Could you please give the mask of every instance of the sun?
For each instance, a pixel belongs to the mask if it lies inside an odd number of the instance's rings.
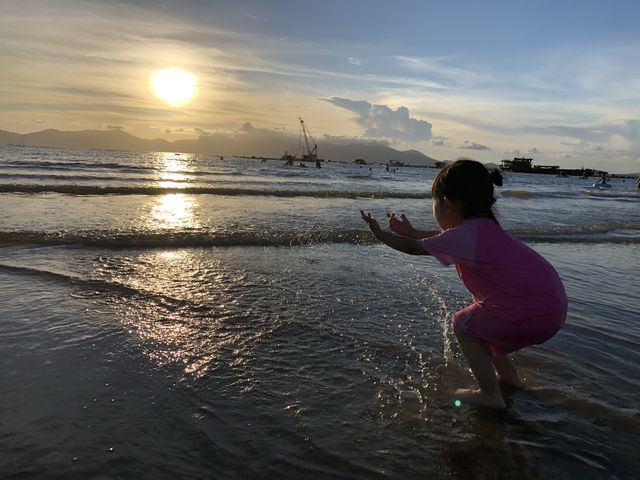
[[[195,96],[197,83],[196,78],[193,74],[176,67],[158,70],[154,72],[151,77],[151,86],[156,96],[161,100],[173,106],[179,106],[188,102]]]

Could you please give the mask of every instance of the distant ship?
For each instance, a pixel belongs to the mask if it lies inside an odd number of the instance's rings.
[[[286,152],[281,159],[286,161],[286,165],[293,165],[294,161],[299,160],[303,162],[315,162],[316,168],[321,168],[321,163],[317,155],[317,144],[306,127],[303,119],[299,117],[300,127],[300,132],[299,147],[302,151],[300,158],[290,155]],[[309,138],[313,144],[313,148],[310,144]]]
[[[555,174],[562,176],[579,176],[584,179],[601,173],[607,174],[607,172],[597,171],[597,170],[581,168],[582,169],[560,169],[560,167],[556,165],[532,165],[533,158],[514,157],[513,160],[502,160],[500,168],[504,171],[519,173]]]
[[[504,171],[507,171],[519,173],[532,173],[555,174],[559,174],[560,170],[559,166],[553,165],[554,166],[542,165],[532,165],[533,158],[514,157],[513,160],[502,160],[500,168]]]

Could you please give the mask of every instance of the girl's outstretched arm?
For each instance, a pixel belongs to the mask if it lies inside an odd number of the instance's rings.
[[[381,229],[377,221],[372,217],[370,213],[366,214],[360,209],[361,216],[368,225],[371,231],[376,238],[390,247],[401,252],[413,255],[429,255],[429,252],[423,248],[419,240],[397,235],[393,233],[384,231]]]
[[[389,226],[392,231],[402,236],[416,239],[420,239],[436,235],[440,233],[440,231],[431,231],[415,229],[404,214],[400,214],[400,219],[393,213],[387,213],[387,217],[389,218]]]

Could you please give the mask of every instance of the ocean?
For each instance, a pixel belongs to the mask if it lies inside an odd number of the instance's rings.
[[[565,328],[545,344],[517,352],[514,357],[528,388],[506,393],[508,408],[502,412],[455,404],[451,390],[475,386],[449,325],[452,314],[471,301],[453,269],[442,267],[434,258],[405,256],[375,241],[360,218],[360,208],[383,220],[386,212],[405,213],[416,227],[437,229],[431,210],[430,187],[437,170],[428,168],[367,166],[325,163],[322,168],[285,166],[283,161],[168,153],[150,153],[11,146],[0,146],[0,296],[3,314],[0,326],[0,478],[425,479],[639,479],[637,449],[640,438],[640,197],[633,179],[614,178],[608,191],[590,187],[598,179],[505,173],[495,209],[501,224],[549,260],[562,277],[570,302]]]

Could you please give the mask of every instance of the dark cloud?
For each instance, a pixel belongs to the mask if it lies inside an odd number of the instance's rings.
[[[432,126],[429,122],[410,117],[408,108],[402,106],[394,110],[385,105],[373,105],[366,101],[357,101],[336,97],[332,97],[326,101],[356,114],[356,121],[364,130],[364,136],[370,138],[388,138],[411,143],[429,141],[432,136],[431,130]]]
[[[469,142],[470,141],[465,141],[463,145],[458,147],[458,148],[462,149],[475,150],[491,150],[491,148],[487,146],[473,142]]]
[[[107,130],[111,130],[122,131],[126,129],[126,127],[121,125],[108,125],[105,127]]]

